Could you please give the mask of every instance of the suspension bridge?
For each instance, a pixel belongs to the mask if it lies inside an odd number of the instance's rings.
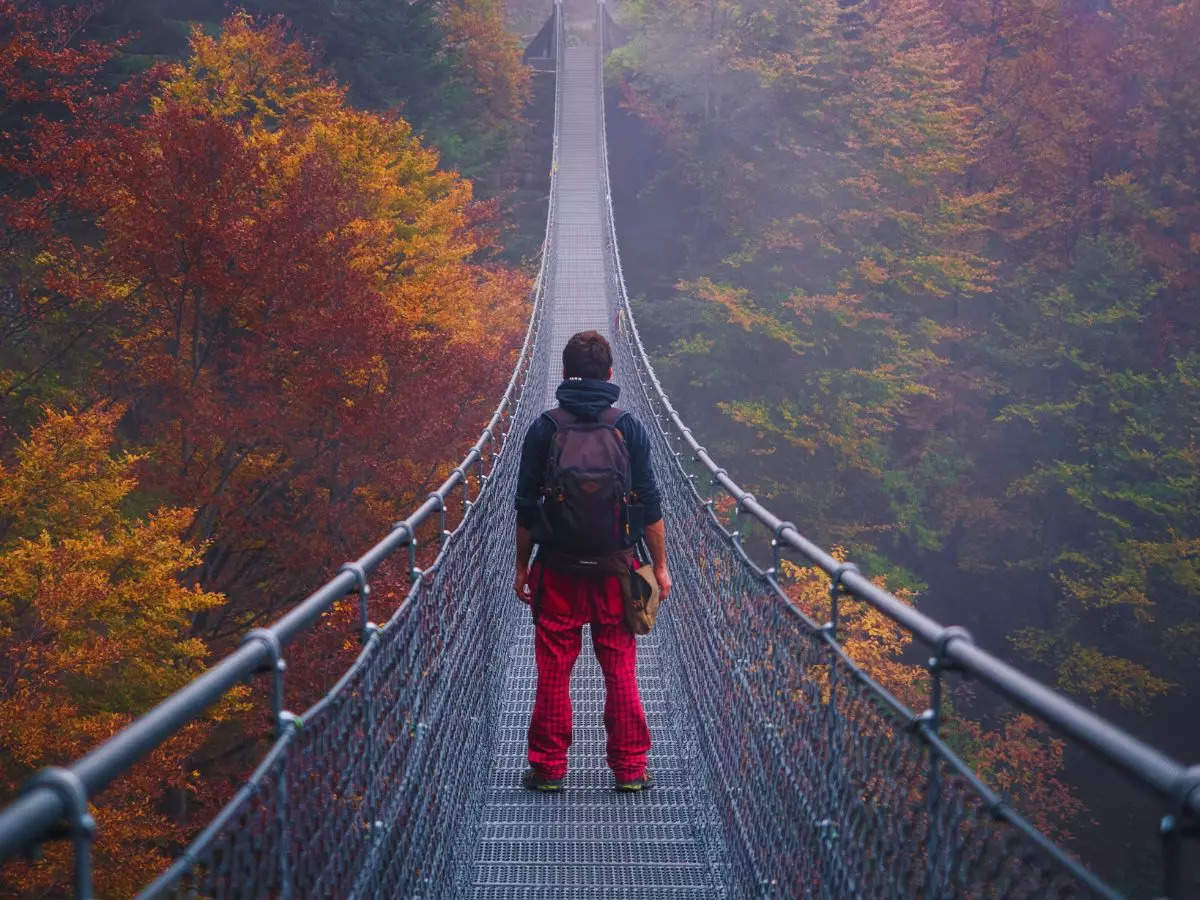
[[[962,761],[939,735],[943,672],[962,672],[1101,757],[1161,803],[1161,897],[1186,897],[1189,840],[1200,816],[1200,767],[1187,768],[986,653],[961,628],[943,627],[875,586],[851,565],[838,562],[744,491],[697,442],[662,390],[640,340],[624,288],[609,190],[602,75],[610,20],[602,2],[568,23],[559,2],[541,40],[543,61],[556,73],[554,148],[547,228],[528,331],[510,383],[481,438],[438,490],[382,540],[272,626],[250,632],[238,650],[77,763],[39,773],[0,816],[0,860],[55,838],[74,842],[74,895],[91,897],[89,799],[244,678],[266,672],[279,731],[273,746],[238,793],[165,873],[143,891],[143,897],[703,898],[780,897],[1115,897],[1121,894],[1030,825]],[[553,405],[561,348],[572,333],[592,327],[612,336],[621,404],[652,426],[654,463],[663,494],[674,589],[654,632],[639,642],[639,679],[654,742],[650,762],[657,786],[645,795],[616,795],[604,764],[603,678],[584,652],[572,683],[576,725],[566,792],[560,796],[531,795],[519,786],[535,677],[529,612],[511,596],[515,521],[512,506],[521,435],[543,408]],[[855,665],[838,643],[839,598],[849,596],[875,606],[930,649],[929,709],[912,711]],[[358,595],[363,650],[323,700],[300,715],[287,711],[286,650],[336,600]],[[832,621],[814,622],[788,601],[776,577],[784,555],[831,577]],[[381,626],[367,621],[371,578],[388,557],[407,565],[411,588],[400,608]],[[774,558],[761,567],[748,554],[743,529],[750,522],[769,536]],[[712,500],[721,493],[733,498],[741,529],[720,521]],[[419,536],[433,533],[437,556],[424,572],[417,567]],[[451,531],[447,513],[461,511]]]

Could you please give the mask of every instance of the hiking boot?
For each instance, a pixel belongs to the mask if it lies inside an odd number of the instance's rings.
[[[525,770],[522,776],[522,785],[525,789],[542,792],[554,792],[561,791],[563,786],[563,778],[552,779],[532,767]]]
[[[647,772],[635,779],[623,780],[617,779],[615,786],[615,790],[619,792],[632,793],[639,792],[650,789],[653,785],[652,776]]]

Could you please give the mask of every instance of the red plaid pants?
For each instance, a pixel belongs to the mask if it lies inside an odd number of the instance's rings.
[[[567,752],[572,740],[572,710],[569,686],[572,669],[581,649],[581,626],[590,621],[593,647],[605,680],[604,722],[607,734],[607,762],[618,780],[632,780],[642,776],[646,768],[650,737],[636,679],[636,639],[625,624],[620,582],[616,577],[593,578],[546,570],[535,564],[530,574],[530,583],[540,598],[537,615],[535,652],[538,674],[537,691],[528,734],[528,760],[533,767],[552,779],[564,777],[567,767]]]

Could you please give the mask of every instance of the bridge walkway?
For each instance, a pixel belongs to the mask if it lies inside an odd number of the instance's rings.
[[[520,774],[525,767],[526,734],[536,686],[533,623],[525,616],[515,631],[501,702],[498,750],[483,806],[481,832],[469,883],[474,898],[719,897],[725,894],[696,830],[697,816],[683,747],[670,709],[668,679],[662,671],[673,663],[662,629],[639,640],[639,683],[653,740],[650,762],[656,787],[641,795],[617,795],[605,761],[604,684],[586,629],[572,684],[574,731],[565,791],[559,795],[532,795],[520,786]],[[617,307],[606,250],[599,125],[599,77],[590,21],[571,26],[564,58],[555,206],[551,227],[557,252],[548,287],[544,326],[550,349],[543,408],[552,407],[561,372],[559,350],[576,331],[591,329],[611,333]],[[617,371],[614,381],[637,387],[632,372]]]

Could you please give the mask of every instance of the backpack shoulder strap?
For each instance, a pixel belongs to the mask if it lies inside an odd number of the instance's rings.
[[[616,407],[609,407],[600,414],[598,421],[603,424],[615,427],[616,422],[625,414],[625,411]]]
[[[577,417],[561,407],[556,407],[546,411],[542,414],[555,425],[556,430],[572,424],[577,421]]]

